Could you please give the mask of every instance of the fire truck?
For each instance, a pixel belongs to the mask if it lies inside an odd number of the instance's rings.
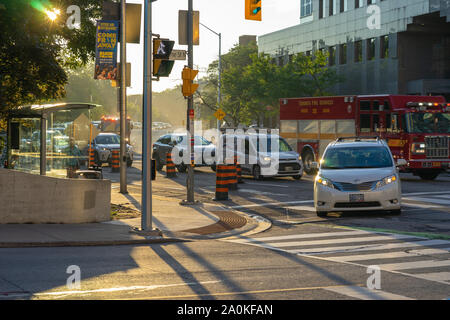
[[[438,96],[383,95],[360,95],[356,96],[339,96],[280,99],[280,134],[301,156],[306,173],[315,175],[315,171],[311,166],[312,162],[319,161],[326,146],[332,141],[340,137],[367,136],[377,136],[386,140],[395,159],[406,159],[407,165],[399,169],[403,172],[410,172],[426,180],[433,180],[442,172],[448,169],[450,161],[449,156],[450,124],[450,103],[446,102],[444,97]]]
[[[114,117],[102,116],[101,118],[101,122],[99,126],[100,131],[103,132],[115,133],[119,135],[120,135],[120,118],[118,117]],[[126,122],[126,134],[125,138],[128,143],[130,143],[130,139],[132,126],[131,119],[130,117],[127,117]]]

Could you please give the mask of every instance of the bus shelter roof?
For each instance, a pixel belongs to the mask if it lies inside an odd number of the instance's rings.
[[[92,109],[101,105],[90,103],[56,103],[54,104],[40,104],[19,106],[19,107],[14,109],[9,112],[9,118],[16,117],[32,117],[41,118],[43,114],[48,114],[59,111],[67,110],[88,109]]]

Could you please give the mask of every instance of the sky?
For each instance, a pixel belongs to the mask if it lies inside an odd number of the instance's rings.
[[[193,0],[193,9],[200,12],[200,22],[216,32],[222,34],[222,54],[226,53],[237,43],[240,35],[254,35],[258,36],[299,24],[300,10],[300,0],[262,0],[262,21],[250,21],[244,19],[244,8],[245,0]],[[187,10],[189,0],[158,0],[152,4],[152,30],[154,34],[158,34],[163,38],[168,38],[175,41],[174,49],[187,50],[187,46],[178,44],[178,10]],[[193,58],[194,62],[194,69],[200,70],[198,77],[205,76],[208,65],[213,61],[218,59],[219,51],[219,37],[204,27],[200,25],[200,46],[194,46]],[[143,32],[142,28],[144,12],[143,0],[127,0],[127,3],[142,3],[141,44],[127,44],[127,60],[132,66],[132,72],[131,86],[127,90],[128,95],[142,93],[143,83]],[[176,61],[170,76],[166,78],[160,78],[160,81],[153,81],[153,92],[160,92],[182,83],[181,72],[187,61]]]

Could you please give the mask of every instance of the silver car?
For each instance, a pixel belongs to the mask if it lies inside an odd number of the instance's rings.
[[[319,164],[314,162],[312,166],[319,169],[314,184],[314,206],[318,216],[324,216],[331,211],[387,210],[394,214],[401,214],[401,186],[397,167],[407,164],[404,159],[400,159],[395,163],[389,148],[385,141],[375,138],[341,138],[328,145]]]
[[[95,162],[100,164],[105,163],[109,163],[111,166],[112,154],[112,150],[120,150],[120,136],[114,133],[101,133],[93,140],[94,156]],[[133,147],[127,144],[126,149],[127,167],[131,167],[133,162]]]

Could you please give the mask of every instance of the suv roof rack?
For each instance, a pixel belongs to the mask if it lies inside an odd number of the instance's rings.
[[[373,140],[380,141],[380,137],[378,136],[357,136],[353,137],[343,137],[337,138],[336,142],[341,142],[345,140],[361,141],[364,140]]]

